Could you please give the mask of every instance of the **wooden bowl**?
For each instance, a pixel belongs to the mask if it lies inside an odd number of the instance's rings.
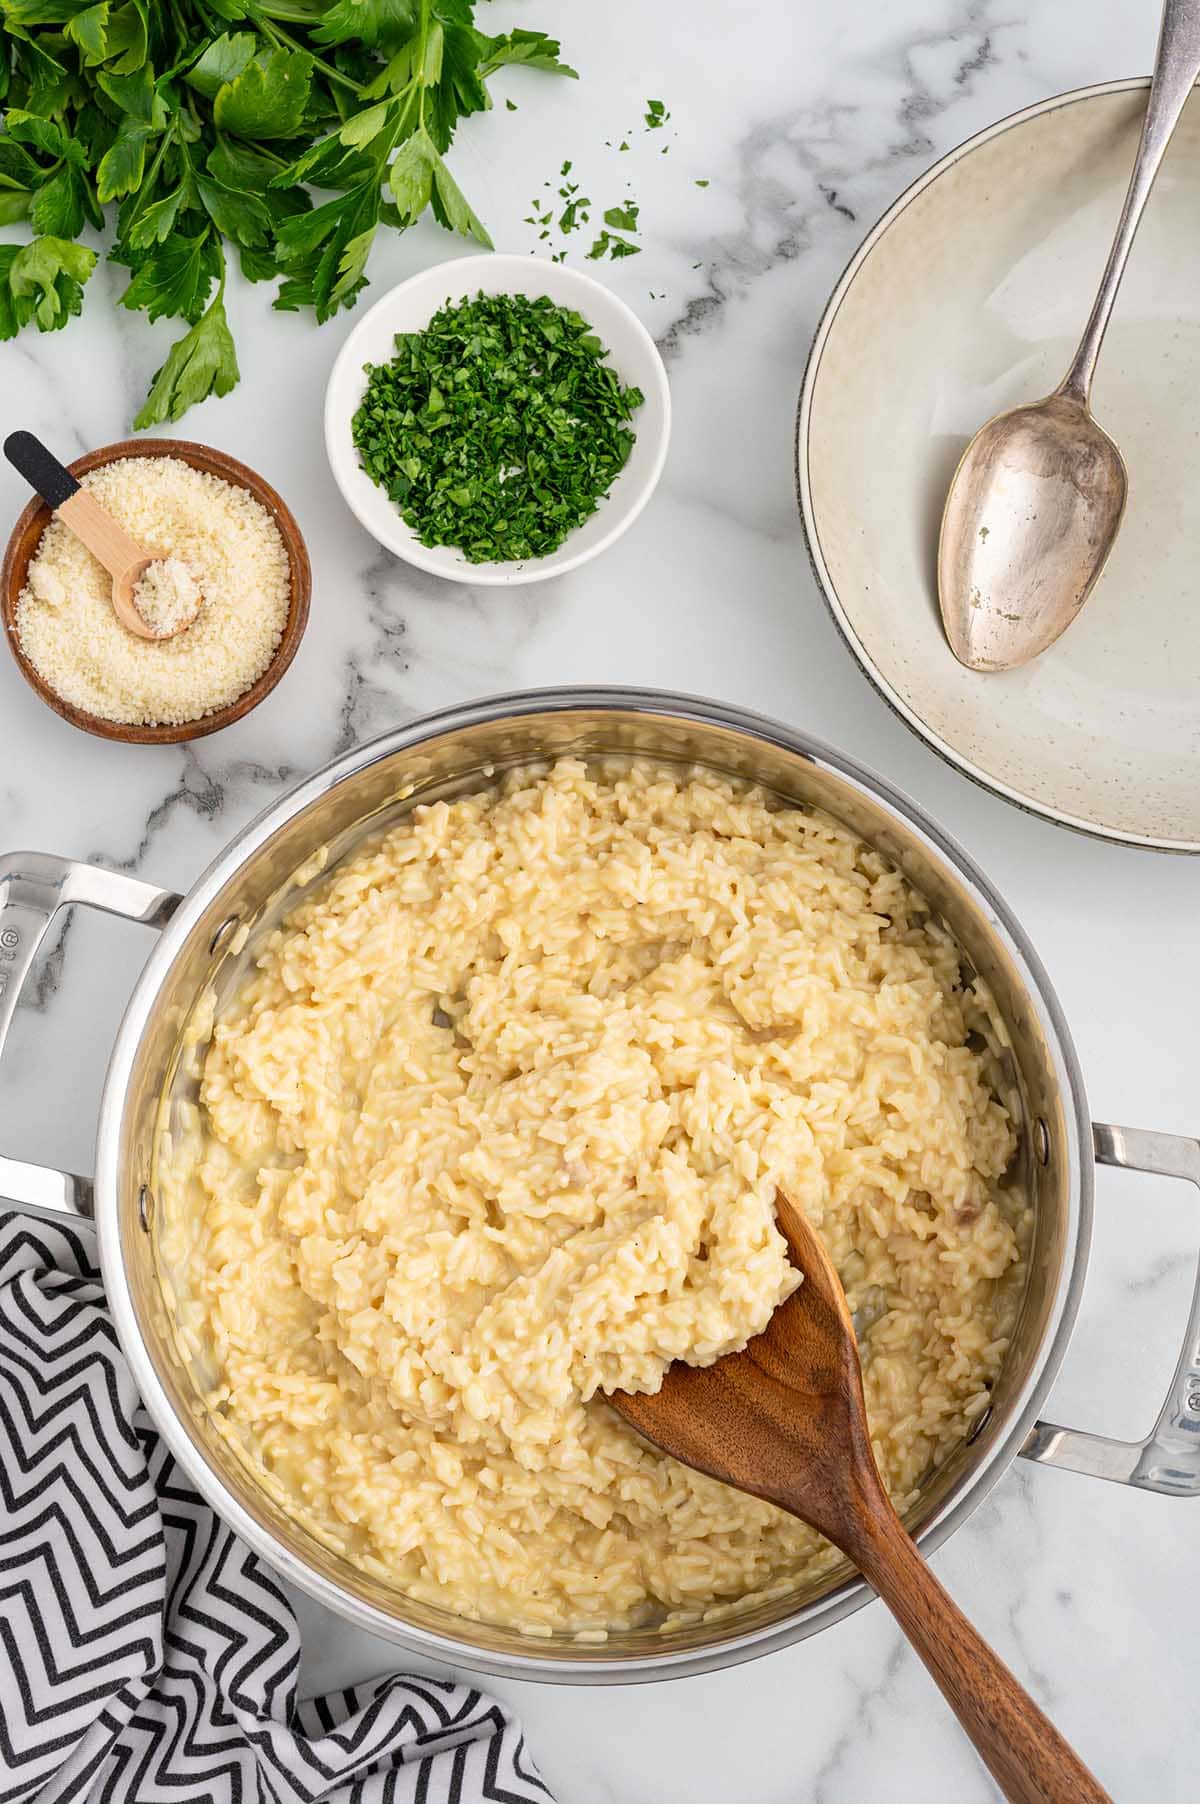
[[[0,567],[0,616],[8,646],[24,678],[50,708],[73,725],[96,736],[136,744],[172,744],[209,735],[243,718],[273,690],[293,659],[307,623],[311,591],[311,567],[305,543],[296,520],[275,489],[251,469],[226,453],[187,440],[134,438],[102,447],[72,462],[67,468],[78,478],[103,465],[126,458],[178,457],[194,468],[246,489],[269,513],[281,535],[289,560],[292,594],[283,634],[271,660],[255,682],[231,703],[194,720],[175,724],[141,725],[116,722],[88,713],[60,697],[44,680],[23,652],[16,626],[16,602],[26,583],[27,569],[51,517],[51,510],[38,498],[33,499],[18,518]]]

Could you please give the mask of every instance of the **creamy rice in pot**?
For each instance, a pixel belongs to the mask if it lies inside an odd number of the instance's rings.
[[[672,1359],[708,1363],[756,1334],[797,1281],[772,1214],[778,1184],[803,1207],[833,1255],[857,1320],[876,1455],[901,1507],[987,1405],[1019,1302],[1028,1209],[999,1182],[1014,1155],[1014,1127],[986,1077],[977,1006],[947,932],[887,861],[837,823],[713,775],[636,762],[566,760],[455,801],[420,806],[372,847],[339,866],[264,943],[251,977],[217,1021],[202,1061],[200,1134],[166,1178],[167,1250],[184,1259],[182,1308],[215,1376],[209,1396],[301,1521],[409,1594],[464,1615],[547,1635],[681,1621],[792,1583],[831,1552],[802,1524],[649,1450],[603,1402],[615,1388],[654,1390]]]

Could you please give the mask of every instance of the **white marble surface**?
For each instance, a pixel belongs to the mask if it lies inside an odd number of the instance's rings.
[[[528,199],[568,156],[607,205],[630,178],[643,208],[645,253],[601,272],[642,313],[669,358],[677,431],[661,491],[638,525],[608,556],[564,580],[513,593],[446,586],[378,553],[341,505],[327,478],[318,422],[323,382],[351,315],[320,330],[268,310],[264,292],[234,288],[231,309],[246,379],[232,398],[194,411],[181,428],[253,462],[288,496],[308,535],[316,574],[312,625],[291,673],[270,701],[240,726],[192,748],[131,749],[84,738],[47,711],[0,659],[0,840],[98,859],[180,888],[271,796],[355,741],[440,704],[520,685],[625,680],[711,693],[799,722],[890,775],[955,831],[1007,892],[1048,965],[1072,1023],[1097,1115],[1180,1132],[1200,1128],[1193,1027],[1200,942],[1199,865],[1091,844],[1021,815],[943,767],[874,697],[838,641],[810,580],[793,499],[791,426],[804,355],[825,295],[862,234],[897,192],[937,155],[999,115],[1055,91],[1149,66],[1156,8],[1103,0],[1059,0],[1015,9],[980,0],[869,0],[858,7],[771,0],[738,10],[714,0],[611,0],[585,7],[530,0],[519,17],[560,29],[580,84],[510,76],[519,112],[500,111],[465,131],[455,152],[459,177],[503,249],[529,248]],[[769,1804],[932,1799],[977,1804],[994,1795],[927,1679],[878,1604],[814,1641],[732,1672],[642,1689],[499,1686],[523,1712],[535,1752],[562,1804]],[[1200,1507],[1019,1465],[934,1561],[944,1580],[1122,1801],[1192,1799],[1200,1754],[1194,1602],[1200,1577]],[[1051,1407],[1058,1420],[1130,1434],[1148,1427],[1174,1359],[1200,1233],[1195,1197],[1164,1181],[1101,1174],[1095,1254],[1079,1325]],[[140,931],[92,918],[73,921],[18,1021],[0,1089],[0,1147],[11,1154],[88,1169],[100,1076],[122,1002],[147,947]],[[4,426],[30,426],[68,456],[123,435],[168,334],[107,306],[120,272],[98,273],[85,317],[64,334],[0,347]],[[306,1647],[314,1686],[388,1669],[395,1652],[305,1606]],[[376,290],[456,248],[432,226],[386,246],[372,268]],[[672,109],[668,135],[635,134],[630,154],[604,150],[636,123],[650,94]],[[0,474],[0,518],[13,516],[23,496],[9,471]]]

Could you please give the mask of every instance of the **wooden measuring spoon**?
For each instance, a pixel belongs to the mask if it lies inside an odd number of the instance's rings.
[[[805,1282],[775,1311],[764,1333],[705,1368],[672,1363],[656,1396],[614,1393],[606,1399],[644,1438],[690,1467],[777,1505],[811,1524],[846,1553],[893,1612],[1010,1804],[1112,1804],[1107,1794],[1012,1674],[964,1617],[924,1561],[886,1494],[872,1452],[855,1336],[841,1283],[817,1235],[782,1191],[777,1196],[777,1222]]]
[[[162,560],[164,553],[150,551],[129,535],[33,434],[17,430],[4,439],[4,455],[54,512],[62,519],[112,576],[111,601],[120,623],[138,637],[158,641],[170,638],[192,624],[203,600],[198,590],[195,610],[163,631],[157,631],[142,617],[134,598],[134,587],[150,566]]]

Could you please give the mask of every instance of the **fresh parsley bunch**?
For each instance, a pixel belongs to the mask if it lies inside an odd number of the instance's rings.
[[[491,107],[486,81],[502,65],[516,63],[572,75],[554,39],[531,29],[490,36],[476,29],[474,0],[0,0],[0,226],[28,220],[31,241],[0,244],[0,340],[33,322],[42,331],[59,329],[78,312],[97,253],[77,240],[86,227],[103,230],[108,207],[115,208],[115,240],[108,255],[131,271],[122,306],[186,321],[134,423],[139,429],[178,418],[210,393],[226,394],[240,377],[224,305],[227,262],[232,251],[250,281],[278,279],[277,308],[313,308],[318,321],[355,302],[379,224],[403,229],[430,207],[442,226],[491,243],[443,160],[461,117]]]

